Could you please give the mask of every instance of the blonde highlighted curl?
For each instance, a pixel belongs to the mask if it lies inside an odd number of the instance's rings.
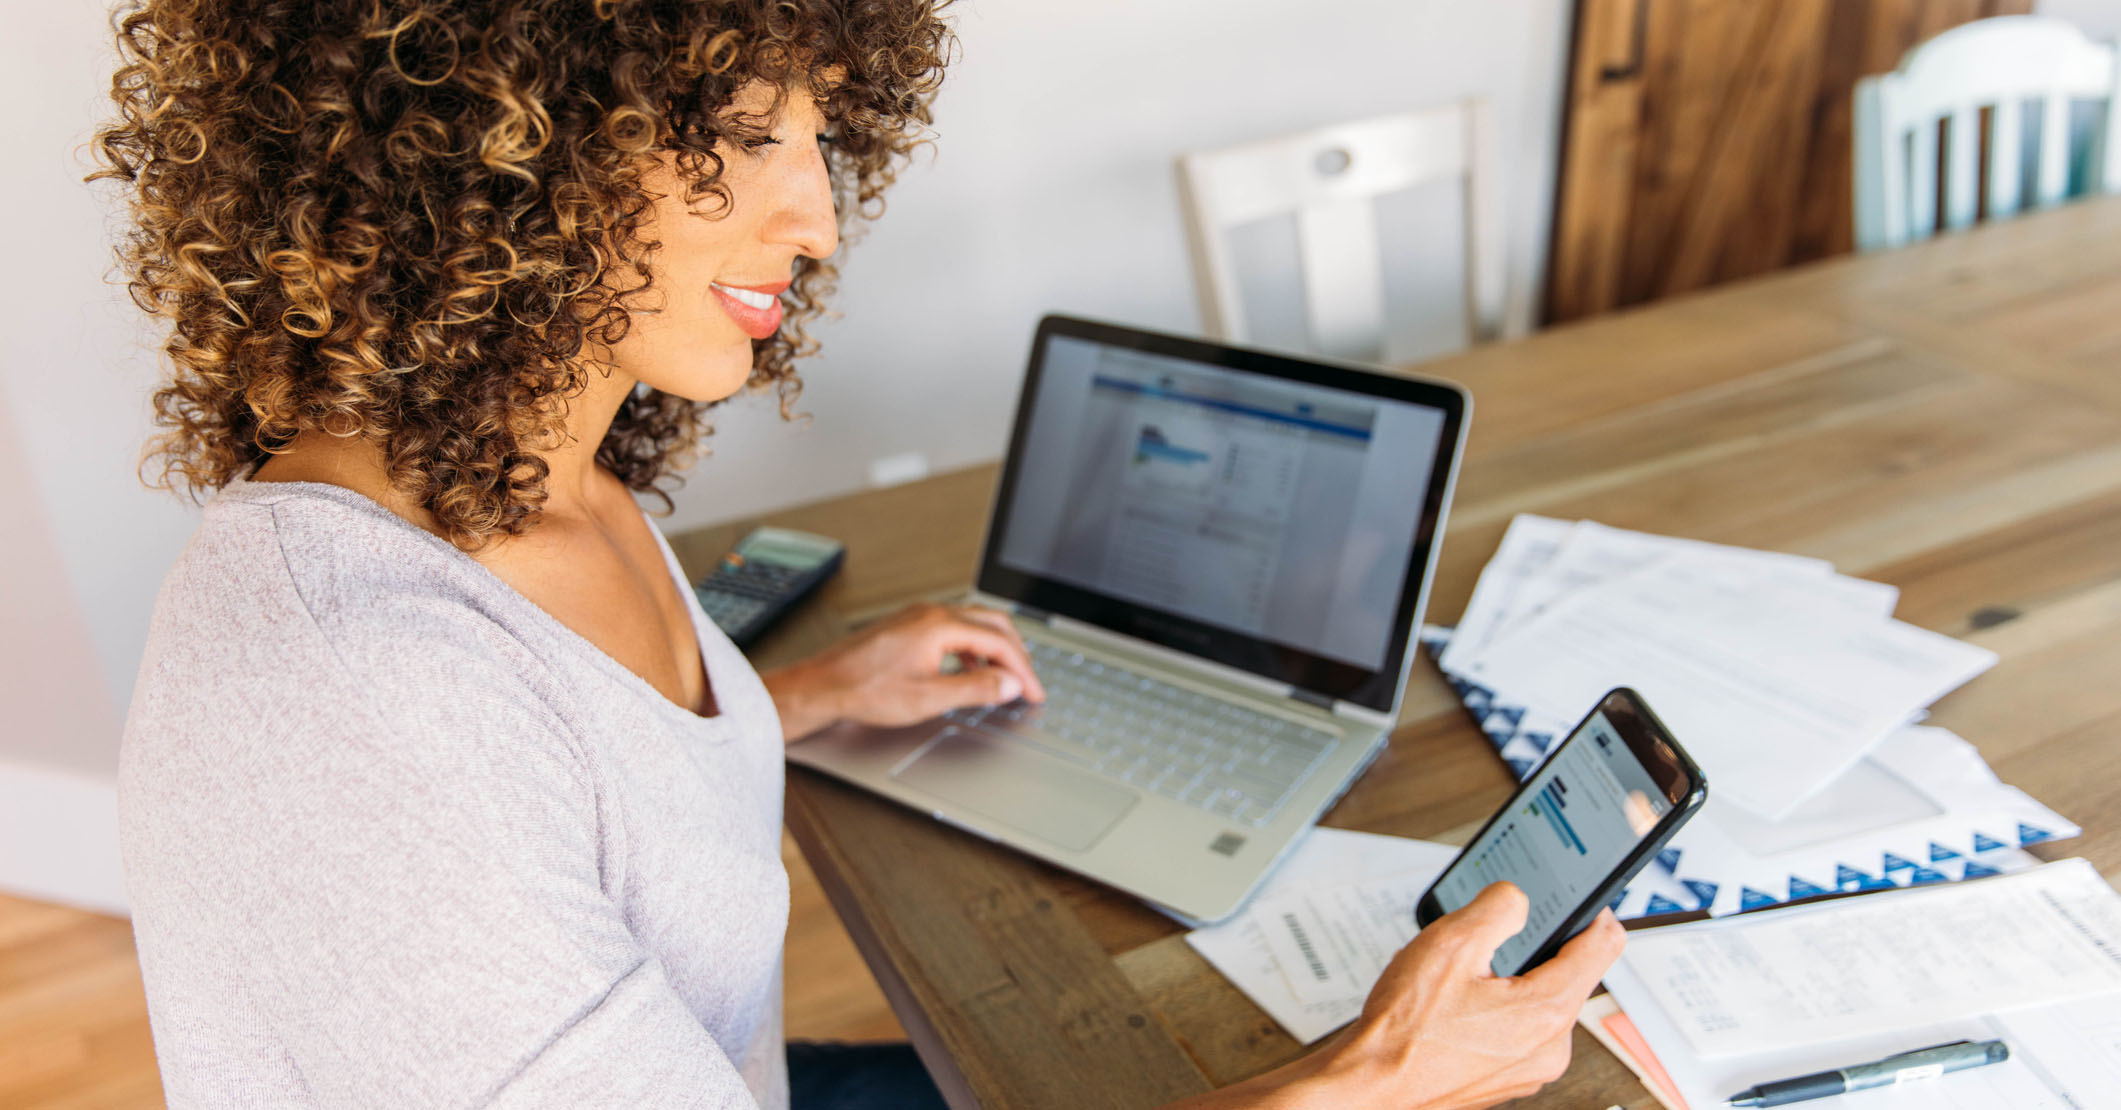
[[[117,118],[96,135],[101,177],[128,183],[132,225],[118,252],[135,302],[173,325],[166,349],[175,369],[153,397],[161,434],[148,453],[162,483],[200,495],[242,476],[304,431],[368,438],[380,446],[393,483],[423,503],[451,541],[466,549],[531,528],[545,499],[543,450],[558,442],[566,401],[588,382],[587,345],[622,339],[633,301],[652,285],[643,172],[659,157],[673,157],[690,200],[728,200],[716,143],[752,139],[761,122],[728,113],[735,92],[756,79],[817,99],[837,134],[827,150],[842,225],[880,212],[882,194],[923,134],[952,41],[933,0],[135,0],[118,18]],[[660,493],[705,435],[708,405],[640,389],[621,408],[596,457],[633,490]],[[784,416],[802,388],[792,363],[816,348],[804,331],[834,287],[833,265],[799,258],[780,334],[756,344],[750,386],[777,390]]]

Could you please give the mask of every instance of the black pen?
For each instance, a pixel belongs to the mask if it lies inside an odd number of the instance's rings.
[[[1768,1107],[1832,1096],[1847,1092],[1934,1078],[1952,1072],[2008,1060],[2009,1047],[2000,1040],[1978,1042],[1961,1040],[1890,1056],[1875,1062],[1760,1084],[1732,1096],[1727,1105],[1738,1107]]]

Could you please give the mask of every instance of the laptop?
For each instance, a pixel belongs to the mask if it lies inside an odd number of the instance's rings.
[[[1025,639],[1049,700],[972,708],[906,728],[880,729],[842,721],[791,746],[788,758],[1157,904],[1189,922],[1215,922],[1237,911],[1285,853],[1380,752],[1395,722],[1461,456],[1471,399],[1454,384],[1051,315],[1038,326],[971,600],[1009,613]]]

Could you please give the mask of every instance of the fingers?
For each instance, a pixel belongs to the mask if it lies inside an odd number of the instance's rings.
[[[1522,978],[1541,992],[1573,998],[1587,997],[1624,950],[1627,935],[1609,908],[1602,911],[1584,931],[1566,943],[1552,959],[1526,973]]]
[[[966,706],[1003,704],[1015,700],[1023,694],[1022,682],[1013,673],[998,667],[982,667],[952,675],[939,676],[921,684],[920,697],[934,699],[931,715]]]
[[[1043,701],[1045,697],[1044,689],[1035,672],[1031,670],[1028,657],[1028,649],[1019,631],[1006,615],[995,610],[979,607],[965,607],[952,611],[960,619],[982,625],[1000,633],[1016,648],[1030,680],[1025,689],[1024,695],[1033,701]]]
[[[1464,932],[1468,952],[1482,969],[1490,965],[1497,947],[1524,929],[1529,909],[1528,899],[1513,883],[1496,881],[1483,889],[1471,902],[1441,919],[1431,929],[1450,921],[1455,928]]]
[[[1004,616],[991,610],[938,608],[927,618],[926,647],[939,659],[944,654],[971,656],[985,661],[990,669],[999,669],[1013,676],[1017,684],[1013,693],[997,700],[1010,701],[1021,695],[1033,701],[1044,701],[1045,691],[1030,663],[1028,653],[1018,632]],[[970,668],[965,674],[978,673],[979,668]]]
[[[976,606],[966,606],[947,609],[946,612],[959,619],[983,625],[1006,636],[1021,646],[1023,642],[1020,634],[1007,615],[995,610]]]
[[[865,718],[873,723],[895,725],[930,719],[953,709],[1005,703],[1021,695],[1021,682],[1014,674],[999,667],[976,667],[969,670],[947,674],[936,674],[898,683],[892,687],[888,709],[880,703],[872,703]]]

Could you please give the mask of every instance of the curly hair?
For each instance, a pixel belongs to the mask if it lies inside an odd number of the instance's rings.
[[[673,160],[689,200],[729,203],[717,143],[757,141],[762,123],[727,110],[738,91],[756,80],[814,97],[837,133],[826,151],[841,225],[877,214],[883,192],[932,122],[930,106],[954,41],[933,0],[132,0],[116,19],[121,62],[111,90],[119,115],[95,136],[101,177],[128,182],[131,226],[117,251],[135,303],[173,325],[165,349],[174,366],[153,397],[159,434],[146,455],[161,484],[199,496],[242,476],[305,431],[366,438],[378,444],[392,484],[421,502],[450,541],[468,549],[533,527],[546,497],[542,449],[558,442],[568,399],[588,384],[591,344],[614,344],[628,332],[632,301],[653,284],[645,175],[659,159]],[[711,405],[639,388],[624,402],[596,456],[631,489],[667,496],[665,479],[695,456]],[[777,390],[784,419],[801,388],[793,363],[816,349],[803,326],[818,316],[837,276],[831,263],[799,257],[780,334],[755,344],[749,388]]]

